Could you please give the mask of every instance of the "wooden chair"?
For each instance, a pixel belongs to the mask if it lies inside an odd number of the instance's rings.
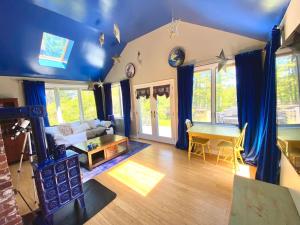
[[[234,170],[236,170],[236,165],[238,165],[238,160],[240,160],[243,165],[244,163],[243,159],[241,155],[241,151],[244,151],[244,142],[246,130],[248,123],[246,123],[240,135],[236,141],[234,144],[234,142],[226,141],[222,141],[217,145],[219,150],[217,158],[217,163],[221,160],[226,162],[230,162],[233,163],[234,167]],[[227,154],[223,151],[227,148],[233,149],[232,150],[232,152]],[[221,154],[223,158],[220,158]]]
[[[209,139],[206,139],[198,137],[192,137],[191,146],[191,154],[192,154],[204,157],[203,158],[204,161],[205,159],[205,147],[207,147],[208,151],[209,152],[210,152],[209,141]],[[190,120],[188,119],[187,118],[185,122],[187,129],[188,129],[192,127],[192,124]],[[201,149],[197,149],[198,145],[200,148]]]
[[[288,147],[288,142],[284,140],[279,137],[277,139],[277,145],[282,152],[285,153],[285,154],[288,158],[289,154]]]

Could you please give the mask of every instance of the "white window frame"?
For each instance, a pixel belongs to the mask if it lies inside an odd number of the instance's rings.
[[[115,87],[118,87],[119,89],[119,98],[121,111],[121,115],[119,116],[117,116],[113,113],[115,112],[112,112],[114,116],[115,119],[123,119],[124,116],[123,111],[123,107],[122,94],[121,87],[120,83],[114,83],[111,85],[111,89]],[[113,102],[112,103],[113,105]]]
[[[216,77],[217,73],[218,63],[213,63],[211,64],[205,65],[195,66],[194,73],[204,71],[210,70],[211,72],[211,122],[203,122],[195,121],[193,118],[193,122],[197,124],[215,124],[225,126],[238,126],[237,124],[221,123],[217,123],[216,120]],[[235,66],[235,61],[233,60],[229,60],[226,65],[227,67],[234,66]]]
[[[81,91],[89,91],[86,85],[67,85],[46,83],[45,88],[47,90],[54,90],[55,101],[56,105],[56,114],[58,123],[61,124],[68,123],[63,120],[61,108],[59,93],[59,90],[72,90],[77,91],[78,100],[79,110],[80,120],[78,121],[82,122],[86,120],[84,117],[83,106],[82,100]]]

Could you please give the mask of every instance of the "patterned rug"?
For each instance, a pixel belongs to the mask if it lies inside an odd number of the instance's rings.
[[[90,171],[82,167],[81,166],[81,171],[83,175],[83,182],[85,182],[91,179],[101,173],[109,169],[115,165],[126,159],[135,154],[139,152],[149,146],[150,146],[150,144],[134,141],[129,141],[129,150],[128,152],[117,157],[109,161],[102,164]]]

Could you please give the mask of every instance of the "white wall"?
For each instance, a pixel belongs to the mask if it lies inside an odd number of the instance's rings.
[[[176,46],[180,46],[184,48],[186,52],[186,63],[190,63],[209,60],[220,54],[222,48],[228,56],[232,56],[242,51],[259,48],[265,45],[263,42],[242,36],[210,28],[184,22],[180,22],[178,27],[179,31],[179,35],[173,39],[169,39],[169,24],[159,28],[145,35],[138,38],[127,44],[121,55],[121,63],[115,64],[109,73],[104,82],[116,82],[126,78],[124,71],[125,65],[130,62],[133,62],[136,66],[137,71],[135,77],[131,79],[131,86],[141,84],[169,79],[174,79],[176,85],[176,69],[169,66],[167,61],[170,50]],[[137,52],[141,51],[142,65],[138,64],[137,59]],[[133,135],[136,133],[135,128],[135,120],[132,116],[132,121]],[[132,93],[132,101],[134,98],[134,93]],[[174,89],[177,90],[177,84]],[[133,112],[135,108],[133,104]]]
[[[22,82],[16,79],[13,79],[9,77],[0,77],[0,98],[18,98],[18,102],[19,106],[24,106],[24,96],[23,91]]]
[[[291,1],[285,15],[284,19],[285,33],[285,37],[288,38],[288,37],[295,29],[300,23],[300,0],[291,0]]]

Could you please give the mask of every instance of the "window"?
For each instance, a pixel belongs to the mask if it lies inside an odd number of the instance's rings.
[[[238,124],[237,108],[236,85],[236,81],[235,66],[231,64],[231,65],[226,66],[226,68],[218,72],[216,64],[212,64],[204,67],[197,67],[194,73],[193,98],[192,116],[194,122],[206,122],[210,123],[233,124]]]
[[[84,119],[88,120],[89,119],[95,119],[97,117],[97,113],[95,105],[94,93],[91,91],[86,90],[82,90],[81,92],[82,102],[82,106]]]
[[[277,123],[280,125],[285,125],[300,124],[300,113],[299,90],[299,56],[294,55],[290,54],[288,55],[277,56],[276,61],[276,70],[277,92]]]
[[[43,34],[39,58],[39,64],[43,66],[61,68],[65,69],[67,65],[68,61],[74,42],[74,41],[51,34],[44,32]]]
[[[68,89],[64,88],[47,88],[46,93],[47,109],[49,121],[51,126],[66,123],[78,121],[88,120],[97,118],[97,114],[93,91],[91,91],[79,88],[72,88]]]
[[[234,124],[238,124],[237,107],[236,83],[236,73],[235,66],[229,66],[225,68],[227,69],[226,70],[222,70],[219,72],[216,71],[216,123]]]
[[[122,101],[122,97],[121,88],[119,84],[114,84],[111,89],[112,93],[112,100],[113,110],[113,114],[115,118],[119,118],[123,117]]]
[[[47,110],[49,121],[49,123],[52,125],[57,125],[59,124],[57,116],[57,107],[55,99],[55,93],[53,89],[48,89],[47,88],[46,93]]]
[[[76,90],[59,90],[59,94],[60,104],[62,115],[63,121],[67,123],[70,122],[80,121],[79,103],[78,98],[78,91]]]
[[[197,71],[194,73],[193,102],[192,114],[193,116],[193,121],[202,122],[211,122],[211,70],[206,70],[202,71]]]

